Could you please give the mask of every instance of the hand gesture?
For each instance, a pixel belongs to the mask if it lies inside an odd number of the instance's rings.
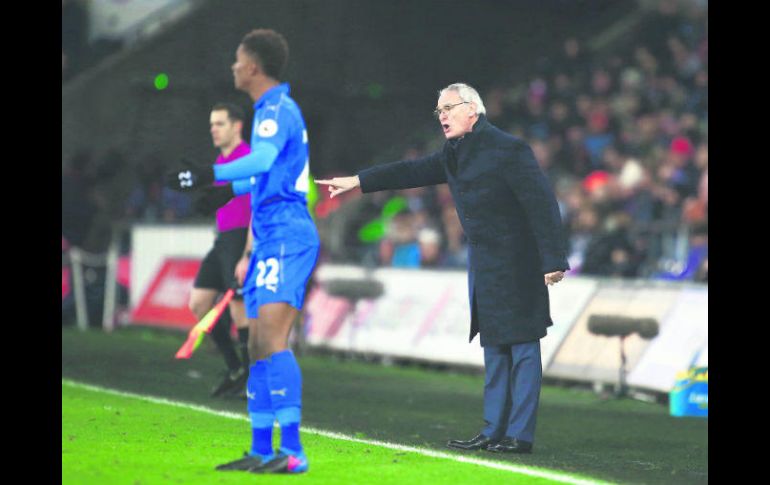
[[[564,272],[560,271],[556,271],[556,272],[549,273],[544,275],[545,284],[550,286],[560,281],[564,278]]]
[[[341,177],[337,177],[327,180],[316,180],[316,184],[329,185],[328,189],[330,193],[330,197],[333,198],[338,195],[360,186],[360,182],[358,176]]]

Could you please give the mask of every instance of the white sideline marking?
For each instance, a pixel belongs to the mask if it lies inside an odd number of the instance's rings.
[[[535,477],[544,478],[564,483],[578,485],[606,485],[611,482],[600,481],[572,476],[553,471],[530,467],[461,456],[457,455],[381,441],[362,439],[338,433],[302,426],[301,432],[319,435],[325,437],[420,454],[424,456],[445,459],[457,462],[468,463],[495,469],[513,472]],[[137,399],[149,402],[184,408],[222,417],[249,422],[248,416],[241,414],[211,409],[206,407],[152,396],[138,394],[76,382],[68,379],[62,379],[63,385]]]

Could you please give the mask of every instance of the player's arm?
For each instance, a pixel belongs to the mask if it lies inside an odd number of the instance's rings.
[[[545,284],[551,284],[557,282],[563,277],[563,272],[571,268],[567,259],[567,241],[563,233],[562,222],[557,201],[549,181],[540,168],[538,163],[530,146],[524,143],[517,143],[514,149],[515,155],[505,167],[503,174],[504,178],[523,208],[534,234],[542,262],[542,270],[545,277]]]
[[[195,192],[193,198],[193,204],[195,211],[203,215],[209,215],[213,214],[235,197],[241,195],[249,193],[256,184],[256,177],[251,177],[247,179],[239,179],[232,182],[219,185],[211,185],[203,188]]]
[[[234,196],[237,196],[245,194],[250,193],[252,189],[256,184],[256,177],[248,177],[250,178],[243,179],[233,180],[229,186]]]
[[[166,186],[172,189],[180,191],[186,191],[209,187],[214,181],[231,182],[242,180],[237,188],[232,188],[236,196],[246,192],[235,192],[245,190],[248,180],[261,173],[269,171],[278,155],[280,148],[273,143],[259,140],[252,148],[250,153],[227,164],[211,165],[195,165],[188,161],[183,161],[182,164],[167,174]]]
[[[214,180],[219,181],[229,181],[233,182],[245,179],[247,181],[252,177],[270,170],[279,153],[279,148],[273,143],[265,141],[259,141],[251,149],[250,153],[227,164],[213,165]]]
[[[256,139],[252,140],[251,153],[225,164],[213,165],[208,164],[196,166],[189,162],[183,161],[182,165],[171,171],[167,176],[167,186],[175,190],[187,191],[209,186],[213,181],[227,182],[244,181],[238,182],[238,186],[233,188],[234,195],[240,195],[247,192],[252,188],[247,183],[253,185],[257,182],[253,177],[265,172],[269,171],[276,159],[288,140],[293,128],[293,119],[288,115],[282,114],[275,119],[269,118],[262,120],[258,126]]]

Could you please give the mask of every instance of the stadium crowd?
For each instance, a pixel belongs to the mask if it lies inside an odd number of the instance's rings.
[[[629,278],[656,278],[708,282],[708,45],[707,2],[703,0],[663,0],[637,26],[604,48],[590,51],[576,38],[567,39],[559,56],[541,57],[527,82],[504,79],[482,93],[490,122],[527,141],[554,187],[569,240],[571,273]],[[357,190],[330,201],[322,190],[315,212],[326,260],[378,266],[464,268],[467,262],[467,245],[447,184],[392,193],[382,192],[363,197]],[[63,172],[63,239],[94,252],[105,252],[113,222],[182,222],[194,216],[189,197],[161,187],[163,164],[151,158],[132,168],[117,150],[106,155],[109,160],[91,160],[88,151],[78,154]],[[63,2],[63,79],[65,51],[85,50],[85,40],[70,35],[83,20],[77,0]],[[444,138],[432,125],[422,140],[407,147],[401,159],[416,158],[440,148]],[[79,55],[69,54],[69,63]]]
[[[570,244],[572,273],[628,278],[642,277],[707,282],[708,261],[708,39],[706,2],[665,0],[628,35],[600,53],[589,53],[575,37],[565,40],[560,58],[541,58],[536,71],[526,84],[502,82],[482,94],[490,121],[529,142],[542,168],[554,185]],[[465,267],[468,249],[446,184],[360,198],[360,194],[349,194],[321,225],[331,259],[385,266],[412,267]],[[401,159],[417,158],[439,148],[442,141],[438,135],[408,148]],[[380,242],[372,242],[365,232],[376,221],[386,229]],[[393,203],[402,209],[394,214],[383,215],[383,208]],[[344,226],[344,237],[333,235]]]

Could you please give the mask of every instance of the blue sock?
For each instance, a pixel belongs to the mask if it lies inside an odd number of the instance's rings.
[[[266,361],[262,360],[251,365],[247,385],[247,406],[251,420],[252,434],[252,443],[250,454],[254,456],[261,456],[265,461],[273,457],[272,434],[275,417],[272,408],[267,382],[267,370]]]
[[[273,412],[281,427],[281,450],[289,454],[301,454],[303,450],[300,440],[299,429],[301,418],[301,372],[298,364],[290,349],[272,354],[267,360],[267,379]]]
[[[300,440],[299,428],[300,426],[300,407],[292,407],[290,408],[284,408],[276,412],[276,416],[281,426],[281,451],[288,454],[296,455],[302,453],[303,449]]]
[[[273,457],[272,444],[272,424],[269,428],[259,427],[252,427],[252,445],[249,454],[253,456],[260,456],[265,462]]]

